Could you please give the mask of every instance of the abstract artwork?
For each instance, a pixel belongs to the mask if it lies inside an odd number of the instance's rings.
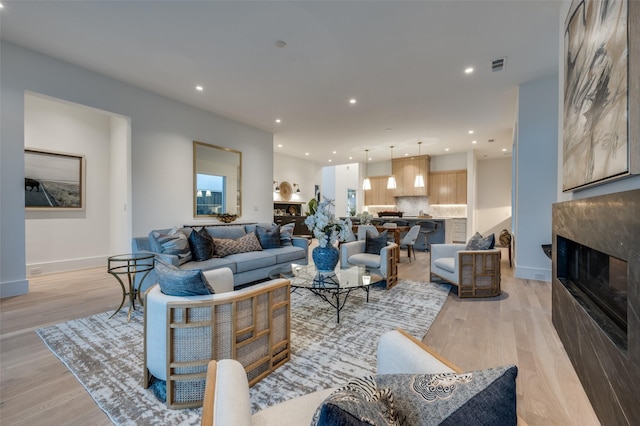
[[[25,207],[30,210],[62,209],[77,210],[84,208],[84,157],[80,155],[67,154],[29,149],[25,149]]]
[[[597,1],[593,0],[573,0],[565,25],[564,125],[563,132],[563,192],[630,175],[628,112],[629,99],[628,60],[629,45],[628,38],[628,0]]]

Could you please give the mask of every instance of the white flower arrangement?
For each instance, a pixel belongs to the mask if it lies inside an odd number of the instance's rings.
[[[350,219],[342,220],[336,219],[330,208],[334,207],[333,200],[325,199],[318,206],[317,211],[306,218],[305,223],[313,235],[318,241],[320,247],[326,247],[328,244],[333,245],[338,241],[344,241],[348,236],[351,231],[351,223]]]

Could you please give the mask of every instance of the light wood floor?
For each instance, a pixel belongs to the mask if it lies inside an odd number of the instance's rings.
[[[551,323],[551,291],[549,283],[515,279],[507,261],[502,261],[502,296],[493,299],[461,300],[451,294],[423,341],[463,369],[471,370],[512,363],[518,365],[518,413],[530,425],[599,425],[598,421]],[[66,367],[51,353],[34,332],[39,327],[115,309],[119,304],[121,291],[114,278],[107,274],[104,267],[80,271],[31,277],[29,295],[0,299],[0,425],[111,425],[110,421]],[[399,272],[401,278],[429,281],[429,253],[418,252],[416,261],[409,263],[404,250]]]

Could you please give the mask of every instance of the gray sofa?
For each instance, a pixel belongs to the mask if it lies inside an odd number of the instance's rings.
[[[292,263],[307,264],[308,260],[308,242],[307,238],[291,237],[292,245],[234,254],[219,258],[214,257],[204,261],[189,261],[180,265],[178,256],[154,251],[149,236],[143,237],[134,237],[132,241],[132,249],[134,253],[141,252],[150,252],[156,254],[156,258],[183,269],[200,269],[204,271],[226,267],[232,271],[235,287],[269,278],[270,273],[278,267],[285,266]],[[257,225],[270,228],[273,224],[261,224],[234,225],[224,226],[210,226],[204,227],[213,238],[230,239],[237,239],[255,231]],[[142,293],[157,281],[153,269],[144,280],[140,289]],[[192,228],[182,228],[188,238],[191,232]],[[166,235],[172,229],[161,229],[156,231]],[[139,281],[140,277],[136,277],[136,286],[140,285]]]

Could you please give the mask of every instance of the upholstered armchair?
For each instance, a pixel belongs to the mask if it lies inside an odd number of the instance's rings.
[[[436,276],[458,287],[458,297],[490,297],[499,295],[501,291],[500,286],[500,263],[501,253],[500,249],[476,250],[466,250],[466,244],[431,244],[431,276]]]
[[[398,252],[399,248],[397,244],[389,242],[380,250],[378,254],[366,253],[366,239],[341,244],[340,249],[341,252],[340,257],[341,267],[346,268],[356,266],[365,266],[369,272],[382,276],[386,281],[386,285],[387,289],[397,284],[398,277],[397,266]]]
[[[166,383],[166,403],[169,408],[201,407],[204,394],[207,366],[209,361],[231,358],[240,362],[246,371],[251,386],[290,359],[290,284],[288,280],[276,279],[233,291],[233,275],[230,269],[222,268],[204,272],[205,276],[214,289],[216,294],[196,296],[170,296],[162,293],[157,283],[145,293],[144,332],[144,388],[148,387],[158,380]]]

